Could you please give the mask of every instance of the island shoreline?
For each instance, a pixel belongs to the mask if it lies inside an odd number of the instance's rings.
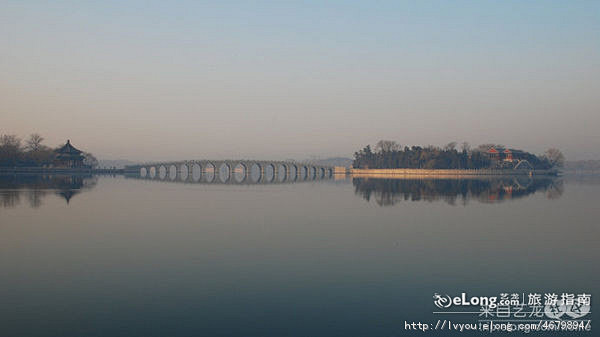
[[[505,176],[524,175],[531,176],[536,175],[555,176],[559,174],[559,171],[555,170],[505,169],[419,169],[405,168],[383,169],[364,169],[350,168],[346,170],[347,174],[358,177],[363,176],[379,176],[383,177],[388,176],[411,176],[415,175],[422,176]]]

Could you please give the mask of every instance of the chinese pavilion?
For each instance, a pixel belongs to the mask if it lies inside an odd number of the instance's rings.
[[[487,152],[488,156],[493,160],[498,160],[500,156],[500,152],[493,147],[490,147]]]
[[[56,155],[54,165],[56,167],[77,168],[86,166],[83,164],[84,158],[83,152],[77,149],[71,145],[70,140],[67,140],[67,143],[63,146],[55,150]]]

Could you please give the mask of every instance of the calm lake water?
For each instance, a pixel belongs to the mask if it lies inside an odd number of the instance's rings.
[[[54,176],[0,176],[0,336],[387,336],[420,335],[405,330],[404,321],[430,323],[450,317],[458,322],[477,323],[477,315],[441,315],[433,304],[433,294],[496,296],[501,293],[576,293],[599,294],[599,178],[460,180],[413,180],[347,179],[259,185],[189,184],[118,177]]]

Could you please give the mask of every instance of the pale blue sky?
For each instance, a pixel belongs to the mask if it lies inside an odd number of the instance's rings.
[[[216,2],[59,1],[53,2],[1,1],[0,14],[0,133],[42,133],[53,146],[69,138],[78,146],[105,158],[128,158],[139,160],[241,157],[288,158],[351,156],[356,149],[385,137],[406,144],[443,144],[453,141],[468,141],[474,144],[492,142],[539,152],[552,145],[563,150],[569,159],[600,158],[600,1],[380,1]]]

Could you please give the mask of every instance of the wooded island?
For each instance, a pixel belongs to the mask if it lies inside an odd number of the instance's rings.
[[[564,166],[564,156],[559,150],[551,148],[542,155],[537,155],[521,150],[508,148],[502,145],[492,144],[482,144],[472,150],[468,143],[463,143],[460,150],[456,148],[456,142],[449,143],[445,147],[429,146],[424,147],[418,146],[402,146],[394,141],[380,140],[372,151],[370,144],[354,154],[353,169],[396,169],[400,168],[415,169],[445,169],[462,170],[485,169],[510,170],[549,170]]]

